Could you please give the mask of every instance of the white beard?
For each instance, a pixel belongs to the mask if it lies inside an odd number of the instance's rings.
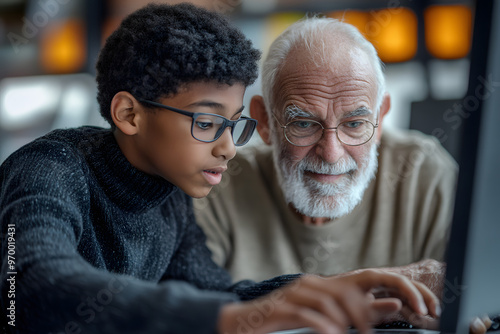
[[[341,217],[351,212],[361,201],[364,193],[374,176],[378,166],[377,154],[377,145],[373,144],[366,158],[362,160],[359,167],[354,159],[350,156],[334,164],[330,164],[323,161],[314,161],[306,157],[295,166],[281,144],[273,146],[273,158],[279,181],[287,203],[291,203],[299,213],[305,216],[319,218],[319,217],[332,219]],[[333,184],[324,184],[304,175],[306,171],[311,171],[316,173],[333,175],[344,174],[339,181]]]

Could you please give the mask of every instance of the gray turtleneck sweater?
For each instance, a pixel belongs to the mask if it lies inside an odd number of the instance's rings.
[[[0,167],[1,268],[0,297],[4,326],[13,333],[209,333],[214,331],[220,306],[230,301],[253,299],[289,282],[297,276],[284,276],[260,283],[245,281],[232,285],[228,274],[212,262],[203,234],[194,221],[191,199],[175,186],[163,179],[146,174],[134,168],[123,155],[111,131],[92,127],[83,127],[78,129],[58,130],[50,133],[25,146],[10,156]]]

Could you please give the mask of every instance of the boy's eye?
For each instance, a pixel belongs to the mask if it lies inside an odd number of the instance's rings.
[[[202,130],[207,130],[212,128],[213,126],[213,122],[209,121],[197,120],[195,123],[198,128]]]

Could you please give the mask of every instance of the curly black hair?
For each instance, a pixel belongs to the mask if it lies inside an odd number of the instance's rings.
[[[115,94],[121,91],[126,91],[139,99],[156,100],[160,97],[174,96],[180,87],[191,82],[213,82],[232,85],[237,82],[247,86],[254,82],[258,75],[258,63],[260,53],[245,36],[222,15],[185,3],[176,5],[151,4],[131,14],[125,18],[118,29],[109,37],[100,53],[96,66],[98,91],[97,98],[102,116],[114,127],[110,113],[110,105]]]

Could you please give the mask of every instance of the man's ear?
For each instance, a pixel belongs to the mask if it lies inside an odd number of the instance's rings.
[[[268,119],[268,115],[266,111],[264,102],[263,97],[259,95],[256,95],[252,97],[250,104],[250,116],[258,121],[257,130],[259,134],[262,139],[267,145],[271,145],[271,139],[269,126]]]
[[[111,116],[114,123],[118,129],[122,132],[127,135],[135,135],[138,131],[138,122],[141,116],[140,109],[141,108],[139,102],[129,93],[125,91],[116,93],[111,102]]]
[[[376,136],[377,142],[380,142],[381,137],[382,133],[382,128],[383,120],[386,115],[389,111],[390,110],[391,102],[390,95],[387,93],[385,93],[380,107],[380,113],[379,115],[377,137]]]

